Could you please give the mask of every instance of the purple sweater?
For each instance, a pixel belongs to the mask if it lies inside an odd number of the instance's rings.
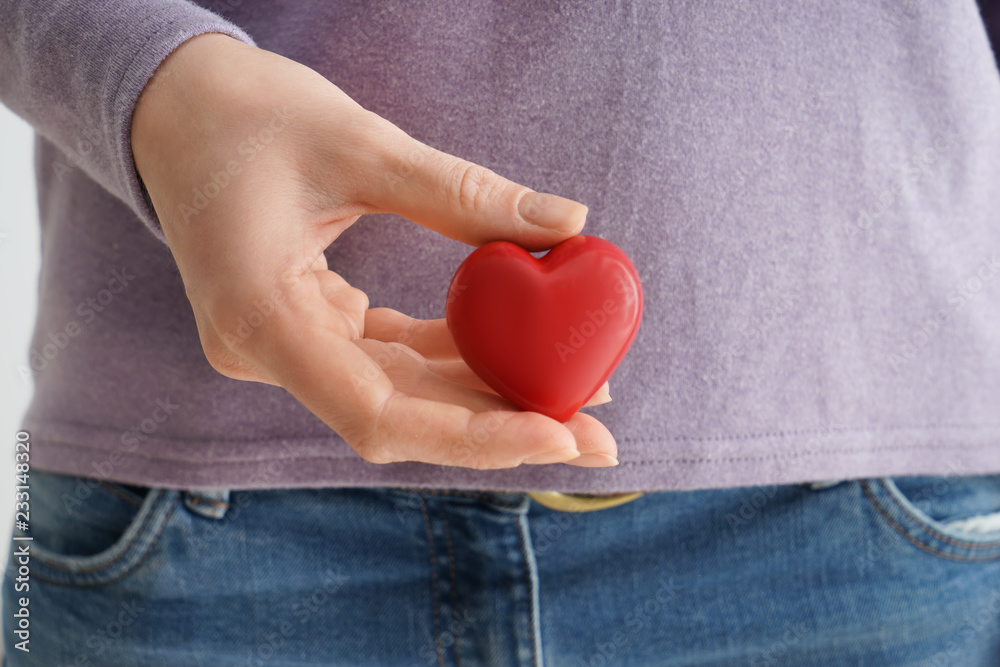
[[[23,426],[33,434],[32,462],[39,468],[172,487],[405,486],[592,492],[704,488],[902,474],[977,474],[1000,471],[1000,82],[975,0],[940,3],[803,2],[769,5],[732,1],[595,6],[527,0],[487,3],[206,0],[203,8],[184,0],[0,0],[0,99],[35,126],[43,251],[37,327],[22,375],[36,390]],[[224,378],[207,364],[175,264],[136,176],[128,139],[133,105],[157,65],[183,40],[207,31],[223,32],[299,61],[321,72],[361,104],[436,148],[472,160],[527,186],[577,199],[591,207],[586,232],[612,241],[631,255],[643,282],[646,304],[640,335],[611,381],[612,403],[588,410],[608,426],[619,442],[621,466],[607,470],[555,465],[486,472],[413,463],[368,464],[283,389]],[[449,278],[471,249],[387,214],[363,218],[327,250],[330,267],[370,295],[372,306],[390,306],[420,318],[442,317]]]

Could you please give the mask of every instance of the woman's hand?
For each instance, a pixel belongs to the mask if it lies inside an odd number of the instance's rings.
[[[577,412],[565,425],[537,413],[523,412],[485,386],[460,358],[443,320],[420,321],[385,308],[368,309],[368,297],[328,268],[323,251],[364,213],[395,213],[447,236],[474,245],[505,238],[531,250],[546,249],[582,230],[587,208],[557,196],[535,193],[484,168],[428,147],[359,105],[315,71],[280,56],[215,33],[190,39],[166,59],[138,101],[132,124],[132,152],[184,281],[207,360],[226,377],[281,385],[348,442],[364,460],[376,463],[411,461],[484,469],[505,468],[525,463],[567,462],[585,466],[613,466],[617,449],[612,435],[594,418]],[[609,401],[606,384],[590,404]]]

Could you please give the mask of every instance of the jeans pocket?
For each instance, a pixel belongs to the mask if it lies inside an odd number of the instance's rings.
[[[947,559],[959,561],[988,561],[1000,559],[1000,475],[979,476],[915,476],[861,480],[862,488],[882,519],[898,533],[920,549]]]
[[[78,477],[33,470],[29,479],[30,509],[29,530],[21,532],[15,524],[15,538],[25,536],[32,540],[14,540],[13,553],[19,548],[30,549],[31,576],[55,584],[78,586],[100,585],[120,580],[136,569],[145,559],[159,538],[179,498],[179,492],[174,490],[138,487],[83,477]]]

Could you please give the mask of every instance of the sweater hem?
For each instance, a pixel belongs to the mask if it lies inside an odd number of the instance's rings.
[[[619,438],[619,467],[602,469],[581,468],[563,464],[484,471],[411,462],[375,465],[362,459],[340,438],[288,438],[268,441],[186,440],[147,437],[141,449],[131,450],[117,443],[118,435],[98,429],[49,422],[26,425],[33,441],[31,466],[48,471],[153,487],[188,489],[224,488],[239,489],[352,487],[447,488],[512,492],[552,490],[568,493],[596,493],[712,489],[907,475],[961,476],[1000,473],[1000,428],[995,426],[955,425],[939,429],[897,427],[894,431],[855,429],[829,430],[823,436],[779,435],[761,436],[756,442],[736,437],[694,441]],[[178,441],[194,445],[184,456],[159,456],[156,451],[175,451]]]

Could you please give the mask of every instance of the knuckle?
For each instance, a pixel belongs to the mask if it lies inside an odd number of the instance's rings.
[[[390,358],[394,360],[400,359],[405,360],[411,357],[409,356],[410,349],[404,344],[397,341],[391,341],[384,344]]]
[[[483,213],[496,201],[502,191],[502,180],[492,171],[477,164],[465,161],[459,161],[452,168],[450,179],[452,191],[460,207],[464,211],[476,213]]]
[[[467,467],[478,470],[489,470],[496,469],[496,464],[486,456],[482,454],[473,456]]]
[[[227,335],[219,329],[217,319],[198,309],[194,310],[198,335],[205,358],[211,368],[222,375],[232,379],[242,379],[245,363],[241,363],[235,348],[242,341]]]
[[[364,291],[349,284],[341,276],[332,273],[324,279],[328,282],[323,287],[323,292],[325,297],[340,308],[352,312],[363,312],[369,308],[369,297]]]
[[[242,379],[245,377],[244,366],[239,361],[235,354],[227,349],[222,345],[211,344],[202,346],[207,361],[214,370],[222,375],[231,379]]]
[[[366,437],[362,439],[355,445],[354,449],[361,458],[367,462],[375,464],[386,464],[396,462],[399,460],[392,455],[391,449],[383,438],[375,437]]]
[[[497,467],[495,463],[481,444],[476,442],[467,435],[454,447],[453,452],[455,464],[461,467],[479,470],[491,470]]]
[[[357,310],[363,312],[369,309],[370,301],[368,295],[362,290],[352,287],[350,293],[350,297],[353,302],[353,304]]]
[[[398,462],[402,460],[399,456],[395,455],[392,439],[386,432],[386,416],[394,395],[391,394],[379,402],[370,418],[357,423],[359,432],[355,441],[352,445],[357,454],[364,460],[370,463],[379,464]]]

